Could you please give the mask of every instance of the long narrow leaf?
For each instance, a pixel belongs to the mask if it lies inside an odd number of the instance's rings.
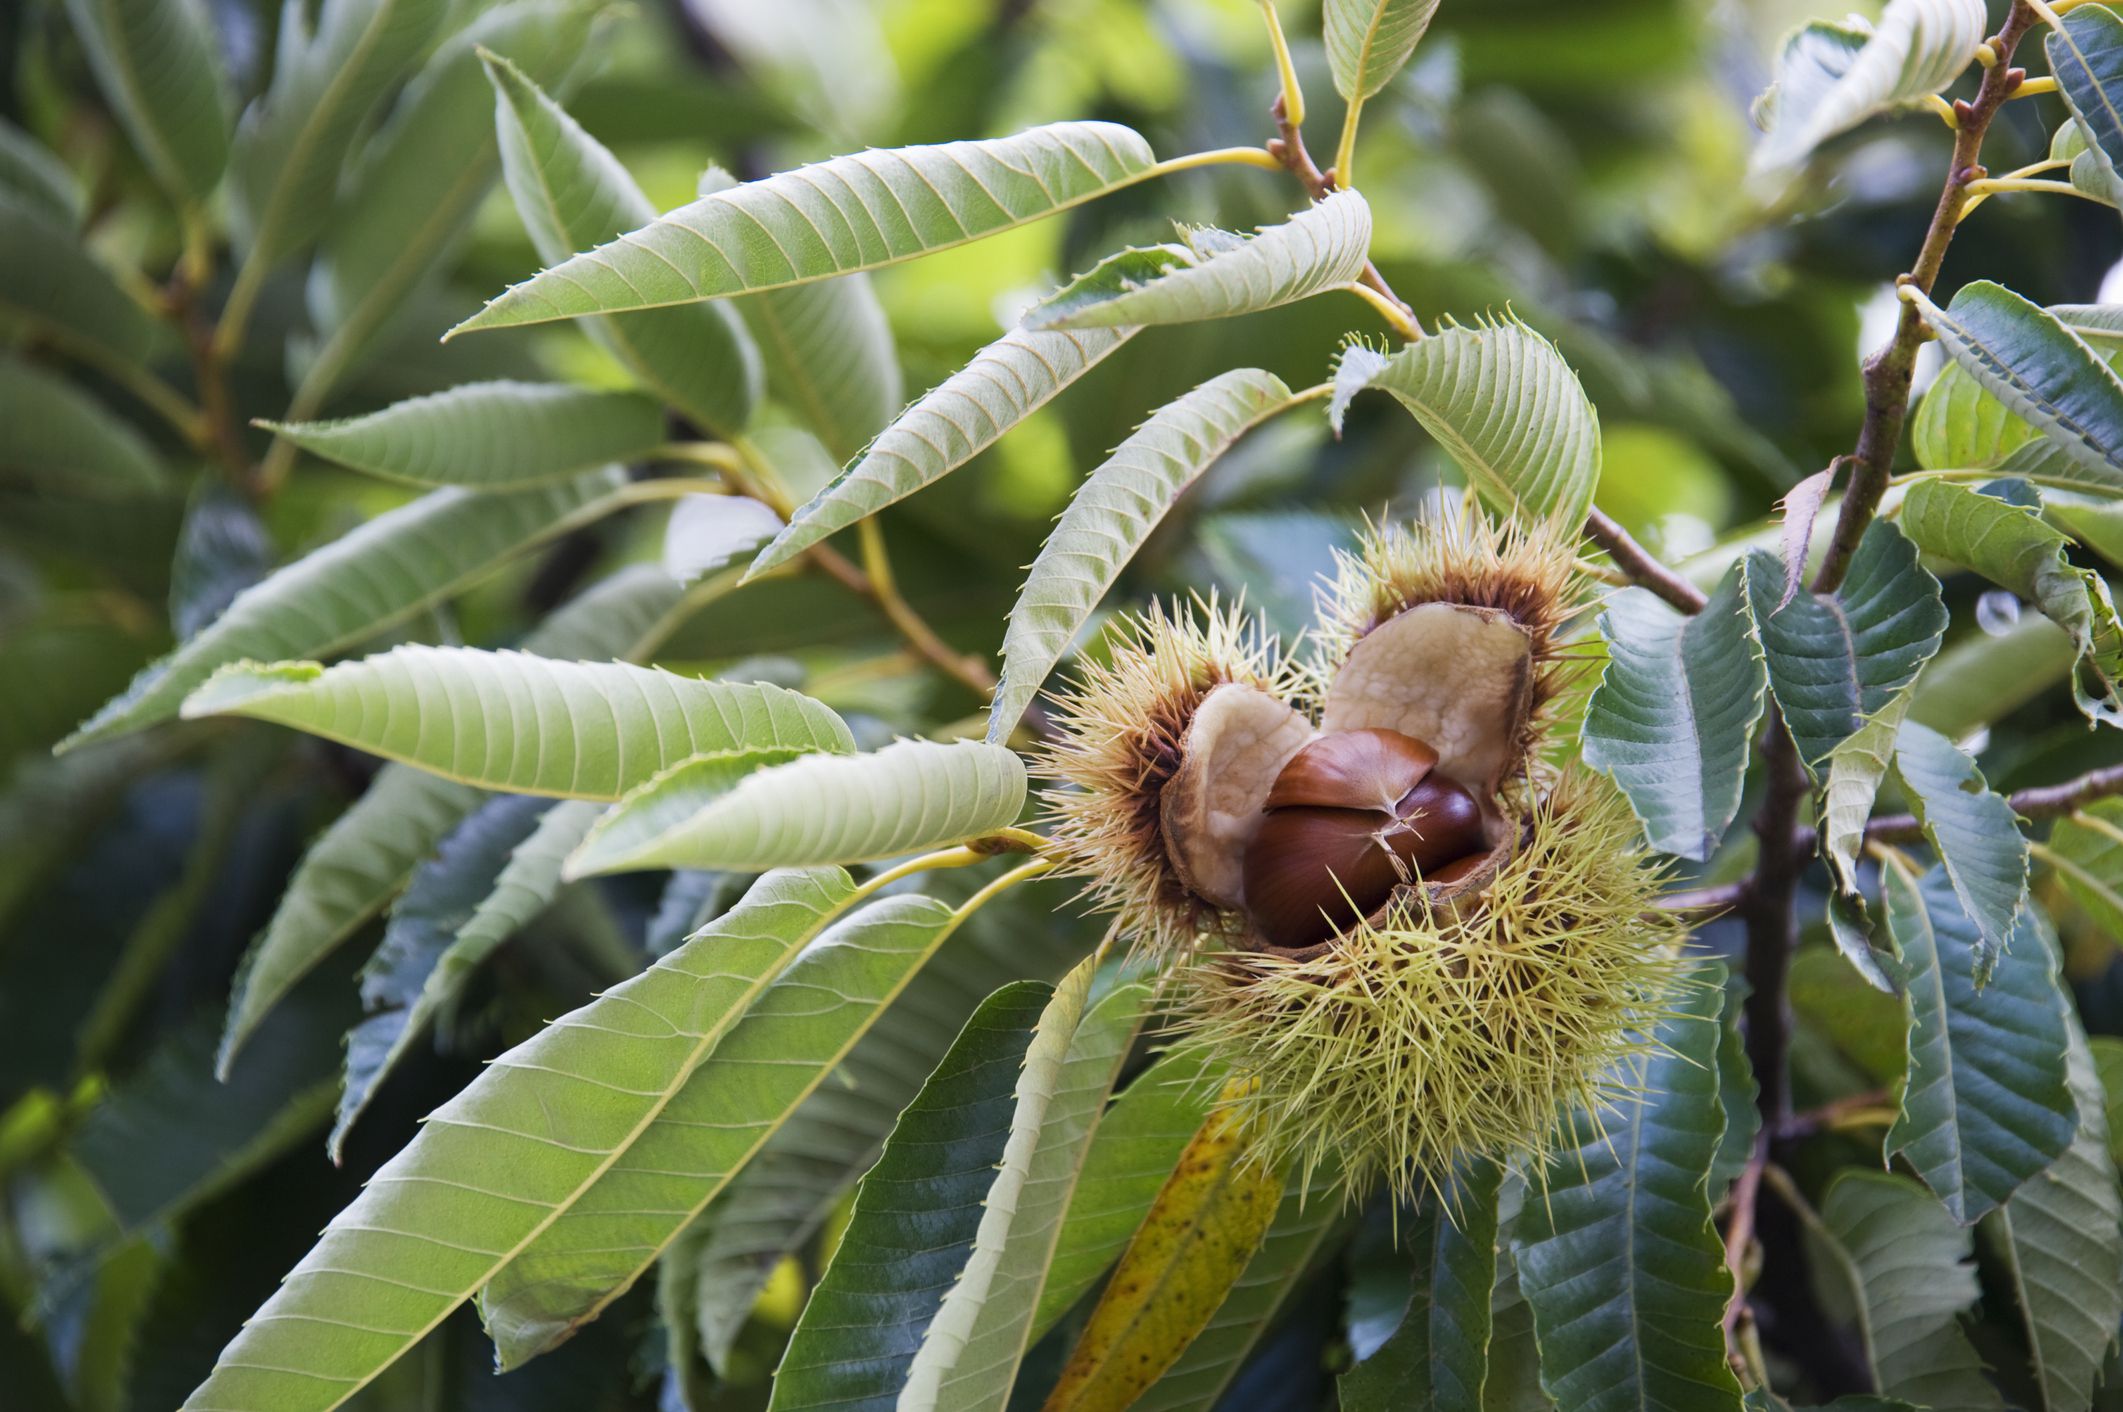
[[[495,298],[456,332],[683,303],[765,290],[870,268],[976,240],[1079,204],[1139,178],[1154,161],[1146,143],[1130,129],[1106,122],[1068,122],[1033,128],[1009,138],[873,151],[832,159],[702,198],[594,250],[566,260]]]
[[[769,875],[744,902],[676,952],[500,1057],[475,1082],[433,1114],[414,1141],[381,1169],[232,1343],[185,1406],[198,1412],[320,1412],[343,1403],[580,1205],[630,1155],[702,1063],[739,1024],[756,998],[809,943],[853,891],[846,874],[829,870]]]
[[[1478,1407],[1491,1364],[1492,1297],[1497,1275],[1498,1189],[1503,1173],[1491,1163],[1426,1202],[1405,1242],[1412,1297],[1395,1335],[1338,1380],[1340,1403],[1347,1412],[1439,1412]]]
[[[235,714],[287,725],[479,787],[572,798],[612,800],[690,756],[749,748],[790,747],[840,752],[852,749],[852,736],[840,718],[817,701],[774,685],[714,682],[621,663],[596,664],[555,661],[521,653],[404,645],[383,654],[325,669],[316,663],[238,664],[222,670],[185,701],[186,718]]]
[[[1157,411],[1082,484],[1033,563],[1011,614],[1004,644],[1001,680],[989,719],[988,740],[998,743],[1007,737],[1058,660],[1125,565],[1190,484],[1249,429],[1291,404],[1289,390],[1278,377],[1255,369],[1237,369],[1219,375]]]
[[[160,181],[178,196],[202,201],[216,185],[228,155],[230,99],[217,50],[217,37],[204,5],[196,0],[68,0],[68,12],[97,80],[135,146]]]
[[[1439,8],[1439,0],[1327,0],[1322,13],[1323,39],[1336,91],[1346,100],[1365,100],[1380,92],[1408,60]]]

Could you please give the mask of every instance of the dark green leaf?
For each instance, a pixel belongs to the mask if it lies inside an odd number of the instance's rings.
[[[1927,841],[1931,843],[1967,918],[1974,922],[1978,935],[1974,976],[1979,987],[1987,981],[2018,920],[2027,891],[2028,848],[2011,805],[1991,790],[1974,760],[1946,738],[1922,726],[1905,721],[1897,737],[1895,767]]]
[[[95,259],[71,227],[56,223],[47,211],[13,194],[0,193],[0,244],[9,254],[0,264],[0,316],[22,320],[77,355],[106,365],[135,366],[145,362],[156,346],[159,331],[148,313],[121,288],[111,274]]]
[[[0,192],[16,199],[64,227],[78,227],[85,213],[86,197],[73,173],[55,153],[12,122],[0,117]]]
[[[1685,616],[1645,589],[1629,589],[1610,598],[1599,627],[1608,647],[1608,661],[1587,709],[1582,734],[1585,763],[1614,775],[1657,849],[1699,861],[1709,858],[1738,811],[1754,729],[1761,716],[1766,675],[1761,649],[1743,600],[1742,567],[1735,564],[1700,613]]]
[[[1340,1403],[1345,1412],[1447,1412],[1476,1407],[1490,1371],[1492,1295],[1496,1281],[1497,1199],[1501,1170],[1487,1163],[1429,1197],[1403,1238],[1413,1294],[1396,1335],[1338,1380]]]
[[[228,155],[230,99],[221,70],[217,38],[202,0],[68,0],[67,10],[99,84],[135,146],[159,180],[177,196],[203,202],[216,185]]]
[[[2083,4],[2065,16],[2060,25],[2047,31],[2044,48],[2059,89],[2087,141],[2087,151],[2103,185],[2113,188],[2123,173],[2123,19],[2103,4]]]

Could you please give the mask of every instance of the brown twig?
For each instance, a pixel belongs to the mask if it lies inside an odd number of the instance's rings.
[[[1743,1320],[1749,1316],[1746,1285],[1742,1276],[1746,1253],[1753,1240],[1756,1208],[1768,1154],[1768,1133],[1759,1133],[1746,1165],[1733,1185],[1724,1245],[1726,1267],[1734,1274],[1734,1290],[1722,1317],[1729,1356],[1738,1366],[1744,1364],[1737,1335]]]
[[[1337,189],[1333,170],[1322,171],[1310,155],[1305,145],[1300,126],[1290,120],[1283,97],[1279,92],[1269,109],[1277,127],[1277,136],[1266,143],[1266,149],[1298,179],[1312,200],[1319,201]],[[1403,311],[1419,338],[1423,329],[1412,308],[1393,291],[1373,262],[1367,258],[1360,281]]]
[[[2010,794],[2006,800],[2016,813],[2030,820],[2052,818],[2072,813],[2086,803],[2123,794],[2123,765],[2100,768],[2057,784],[2023,789]],[[1924,841],[1921,826],[1913,814],[1884,815],[1867,822],[1864,837],[1867,843],[1903,843]],[[1802,850],[1811,850],[1817,842],[1816,831],[1808,827],[1794,830],[1794,845]]]
[[[1747,1053],[1759,1087],[1758,1105],[1765,1127],[1773,1130],[1786,1114],[1788,1099],[1785,1068],[1790,1024],[1786,991],[1789,958],[1795,938],[1794,893],[1808,856],[1797,839],[1796,820],[1807,791],[1807,779],[1793,739],[1778,710],[1772,704],[1762,751],[1767,789],[1754,824],[1759,846],[1757,863],[1742,913],[1747,925],[1747,979],[1750,987],[1746,1008]]]
[[[1683,612],[1693,614],[1705,607],[1708,598],[1697,586],[1656,559],[1619,524],[1595,506],[1588,513],[1583,532],[1608,553],[1618,567],[1635,583],[1647,589]]]
[[[1866,410],[1852,458],[1852,474],[1831,542],[1813,584],[1818,592],[1831,592],[1841,583],[1855,549],[1888,486],[1906,420],[1916,357],[1927,335],[1916,307],[1903,303],[1893,337],[1862,365]],[[1984,73],[1976,98],[1954,103],[1957,125],[1947,178],[1914,265],[1897,281],[1931,293],[1964,208],[1969,185],[1988,175],[1978,160],[1989,125],[2025,75],[2008,63],[2014,47],[2039,18],[2026,0],[2016,0],[2003,28],[1989,43],[1998,58]]]

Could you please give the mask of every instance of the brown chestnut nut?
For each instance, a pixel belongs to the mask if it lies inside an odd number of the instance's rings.
[[[1375,911],[1398,885],[1480,853],[1485,847],[1479,805],[1458,783],[1431,773],[1436,755],[1425,743],[1389,730],[1363,730],[1326,735],[1312,742],[1286,765],[1270,793],[1264,817],[1244,856],[1245,902],[1257,930],[1273,945],[1294,950],[1315,944]]]

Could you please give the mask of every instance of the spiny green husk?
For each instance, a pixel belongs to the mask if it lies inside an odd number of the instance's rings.
[[[1291,671],[1275,642],[1244,614],[1211,601],[1120,620],[1109,632],[1110,661],[1085,661],[1070,688],[1053,699],[1051,715],[1056,734],[1035,759],[1034,770],[1051,782],[1043,793],[1056,847],[1069,871],[1085,880],[1085,893],[1095,907],[1116,914],[1115,929],[1152,955],[1172,956],[1190,949],[1204,932],[1223,931],[1232,921],[1186,889],[1170,861],[1161,825],[1161,794],[1180,766],[1188,726],[1207,693],[1224,682],[1251,685],[1285,698],[1291,695]]]
[[[1233,952],[1205,958],[1178,973],[1176,1019],[1186,1044],[1207,1050],[1236,1077],[1258,1081],[1249,1095],[1233,1099],[1257,1122],[1263,1160],[1311,1172],[1334,1158],[1358,1197],[1382,1180],[1404,1198],[1440,1181],[1463,1155],[1505,1160],[1545,1155],[1559,1113],[1626,1099],[1647,1029],[1687,981],[1678,955],[1684,928],[1655,910],[1663,875],[1649,860],[1627,804],[1604,779],[1573,765],[1562,770],[1544,796],[1521,803],[1521,844],[1478,903],[1455,912],[1410,890],[1384,916],[1337,938],[1316,958]]]

